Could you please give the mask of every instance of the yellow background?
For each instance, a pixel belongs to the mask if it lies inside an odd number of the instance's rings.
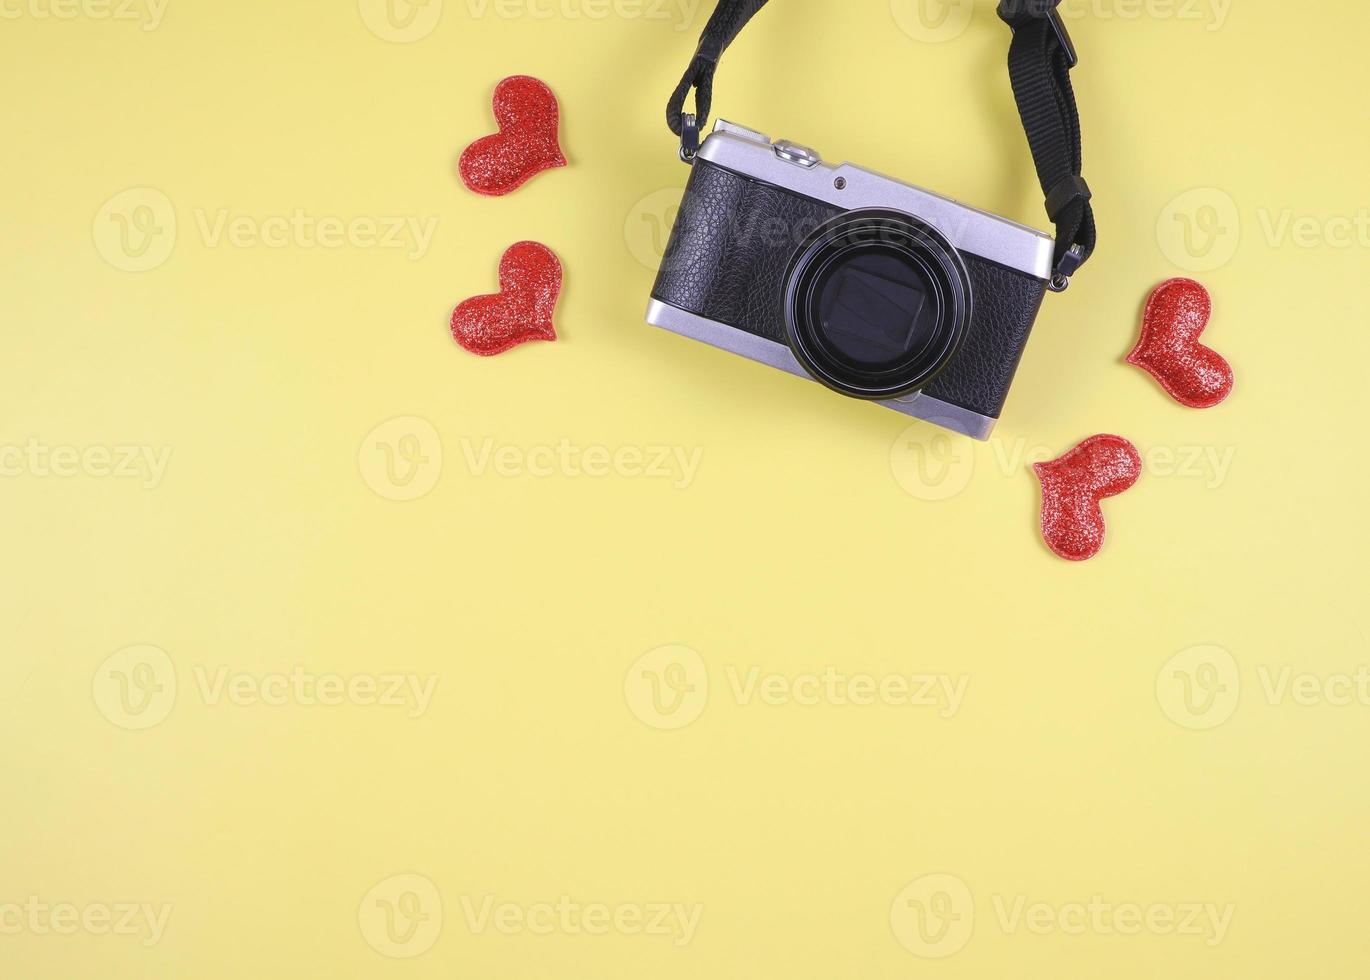
[[[1069,24],[1083,56],[1076,77],[1101,233],[1098,255],[1066,294],[1049,298],[994,442],[980,447],[643,325],[658,223],[686,178],[661,113],[708,12],[566,1],[421,8],[407,43],[365,2],[169,3],[160,21],[50,15],[47,0],[12,0],[0,25],[8,88],[0,113],[7,151],[0,207],[0,446],[170,450],[162,478],[103,476],[97,461],[64,478],[9,453],[0,499],[5,545],[0,602],[7,638],[0,668],[0,903],[169,904],[161,940],[19,927],[0,935],[5,978],[294,977],[1270,977],[1364,974],[1368,704],[1339,694],[1366,659],[1364,411],[1368,243],[1341,237],[1367,201],[1363,4],[1178,4],[1075,0]],[[718,78],[716,113],[1040,227],[1041,203],[1003,69],[1008,37],[988,1],[916,15],[912,2],[780,0],[734,46]],[[1099,431],[1128,435],[1150,456],[1140,485],[1106,505],[1110,538],[1098,560],[1071,566],[1048,554],[1034,529],[1038,489],[1027,465]],[[1239,389],[1220,409],[1186,411],[1123,361],[1150,288],[1195,273],[1216,297],[1209,342],[1233,360]],[[514,72],[541,76],[560,96],[569,165],[495,201],[468,194],[453,175],[461,148],[491,130],[490,91]],[[479,360],[452,345],[446,319],[458,300],[493,290],[500,253],[522,237],[546,242],[566,264],[558,341]],[[688,944],[652,934],[480,930],[464,911],[488,896],[500,903],[698,904],[703,914]],[[437,676],[423,716],[380,705],[211,699],[198,680],[219,670],[259,680],[286,673]],[[968,683],[958,711],[881,703],[777,704],[737,690],[755,666],[761,675],[946,675]],[[201,232],[222,210],[254,227],[298,210],[310,217],[438,220],[430,249],[236,245]],[[1095,898],[1112,905],[1232,907],[1224,936],[1013,927],[999,910],[1021,900],[1060,909]],[[666,447],[701,455],[693,479],[472,469],[485,440],[517,462],[544,447]],[[127,272],[108,208],[164,200],[176,222],[165,263]],[[419,956],[391,958],[375,923],[388,888],[412,893],[437,940]],[[900,941],[929,873],[967,941],[957,950]],[[385,483],[385,438],[437,482],[418,500]],[[161,698],[146,730],[111,686],[121,671]],[[678,729],[642,686],[653,669],[698,717]],[[1303,702],[1266,692],[1286,667],[1316,679]],[[1184,254],[1183,221],[1208,234]],[[1181,699],[1184,670],[1203,697]],[[920,483],[918,460],[945,468]]]

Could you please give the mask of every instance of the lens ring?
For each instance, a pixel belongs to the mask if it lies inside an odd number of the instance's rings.
[[[817,228],[798,248],[787,270],[784,301],[787,335],[796,358],[816,379],[837,392],[875,401],[904,397],[925,387],[947,366],[963,342],[971,321],[973,296],[969,276],[958,252],[935,228],[910,215],[882,208],[847,212]]]

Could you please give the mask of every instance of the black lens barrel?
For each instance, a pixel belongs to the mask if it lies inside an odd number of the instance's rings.
[[[792,258],[785,280],[785,325],[794,355],[815,378],[836,391],[857,398],[884,400],[907,396],[930,383],[954,357],[970,327],[973,300],[969,277],[959,253],[938,230],[910,215],[890,210],[869,209],[848,212],[819,227],[805,240]]]

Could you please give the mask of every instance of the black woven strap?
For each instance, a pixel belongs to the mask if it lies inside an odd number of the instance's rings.
[[[679,85],[671,97],[667,109],[667,123],[672,132],[685,139],[695,136],[707,120],[711,109],[713,79],[721,55],[758,11],[765,6],[768,0],[720,0],[706,26],[695,54]],[[692,87],[695,91],[695,121],[693,134],[685,133],[684,103]]]
[[[1078,60],[1057,9],[1060,0],[1002,0],[997,13],[1014,31],[1009,57],[1009,73],[1020,115],[1043,190],[1047,212],[1056,227],[1055,277],[1066,280],[1091,256],[1097,239],[1089,188],[1082,176],[1082,156],[1079,117],[1069,73]],[[699,134],[711,112],[713,79],[722,54],[767,0],[720,0],[702,35],[697,51],[667,106],[667,123],[672,132],[681,137],[683,154],[688,160],[699,145]],[[695,92],[695,114],[684,113],[685,102],[692,88]]]
[[[1014,30],[1008,61],[1009,74],[1021,118],[1045,198],[1046,211],[1056,227],[1055,273],[1068,279],[1093,253],[1097,237],[1089,187],[1083,178],[1080,121],[1069,73],[1078,60],[1058,11],[1059,0],[1001,0],[998,15]]]

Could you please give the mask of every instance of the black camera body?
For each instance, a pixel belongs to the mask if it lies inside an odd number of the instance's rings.
[[[819,382],[845,395],[879,402],[903,413],[979,439],[987,439],[999,416],[1052,276],[1054,240],[1046,234],[852,165],[826,166],[813,150],[721,121],[699,150],[653,291],[647,322]]]

